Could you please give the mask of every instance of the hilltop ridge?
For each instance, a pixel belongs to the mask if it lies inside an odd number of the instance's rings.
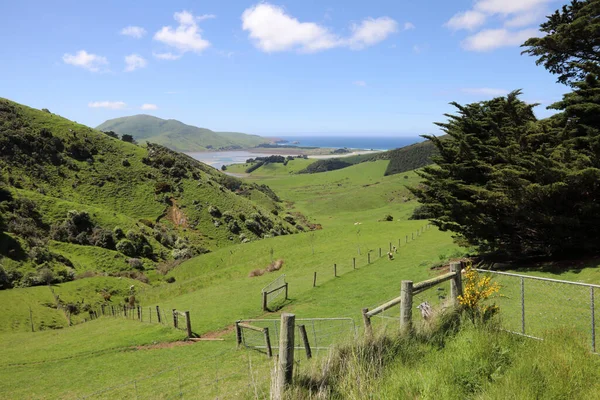
[[[163,145],[173,150],[181,151],[231,150],[252,147],[268,142],[268,139],[256,135],[234,132],[216,132],[209,129],[189,125],[174,119],[164,119],[146,114],[134,115],[107,120],[95,128],[102,131],[112,131],[118,134],[131,134],[138,142],[149,142]]]

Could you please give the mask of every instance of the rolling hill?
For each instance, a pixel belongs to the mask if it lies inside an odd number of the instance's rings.
[[[173,119],[166,120],[148,115],[143,114],[107,120],[95,129],[107,132],[112,131],[118,134],[130,134],[139,142],[149,142],[163,145],[173,150],[190,152],[212,150],[231,150],[252,147],[269,141],[261,136],[234,132],[215,132],[211,130],[188,125]]]
[[[37,110],[0,98],[0,289],[68,281],[78,276],[105,274],[137,278],[143,281],[162,280],[159,271],[163,273],[181,260],[235,243],[245,242],[268,236],[284,235],[297,232],[298,228],[276,214],[283,209],[278,198],[266,185],[249,184],[224,174],[190,157],[155,144],[140,146],[126,142],[46,111]]]

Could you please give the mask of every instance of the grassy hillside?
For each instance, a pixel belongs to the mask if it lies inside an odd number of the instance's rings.
[[[265,138],[255,135],[233,132],[215,132],[208,129],[188,125],[173,119],[167,120],[144,114],[107,120],[95,129],[103,131],[112,131],[118,134],[131,134],[137,141],[160,144],[177,151],[183,151],[228,150],[252,147],[267,142]]]
[[[0,243],[0,288],[62,282],[81,276],[87,271],[139,278],[145,280],[159,276],[153,271],[158,265],[168,269],[171,263],[224,246],[270,236],[297,232],[296,228],[275,213],[282,208],[278,198],[268,187],[246,183],[222,173],[189,157],[158,145],[137,146],[47,112],[32,109],[0,98]]]

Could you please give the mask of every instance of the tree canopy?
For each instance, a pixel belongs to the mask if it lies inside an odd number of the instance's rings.
[[[527,48],[523,53],[538,57],[535,64],[542,65],[552,73],[559,75],[558,82],[569,84],[583,80],[588,73],[600,74],[600,70],[598,66],[600,62],[600,0],[588,0],[584,1],[574,0],[569,5],[565,5],[548,17],[547,21],[540,26],[540,30],[547,35],[540,38],[530,38],[522,45]]]
[[[569,84],[574,90],[549,107],[560,112],[545,120],[537,120],[533,111],[535,104],[528,104],[519,99],[520,91],[514,91],[507,96],[468,105],[453,104],[458,110],[456,115],[447,114],[448,121],[438,124],[448,136],[447,140],[425,135],[437,148],[439,154],[433,158],[435,165],[425,167],[420,173],[424,180],[423,185],[411,189],[422,204],[420,213],[430,216],[433,223],[443,230],[453,231],[463,244],[474,246],[481,252],[513,258],[579,256],[600,251],[600,83],[598,79],[599,65],[600,23],[599,18],[600,0],[575,1],[552,14],[540,29],[548,34],[542,38],[531,38],[524,44],[530,48],[525,53],[540,56],[536,63],[542,64],[551,72],[559,75],[559,81]]]

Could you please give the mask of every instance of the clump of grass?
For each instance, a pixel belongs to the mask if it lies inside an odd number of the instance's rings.
[[[269,264],[266,269],[267,272],[272,272],[277,271],[281,269],[284,263],[284,261],[283,259],[279,259]]]
[[[251,271],[248,276],[251,278],[251,277],[255,277],[264,275],[265,271],[266,270],[260,269],[255,269]]]

